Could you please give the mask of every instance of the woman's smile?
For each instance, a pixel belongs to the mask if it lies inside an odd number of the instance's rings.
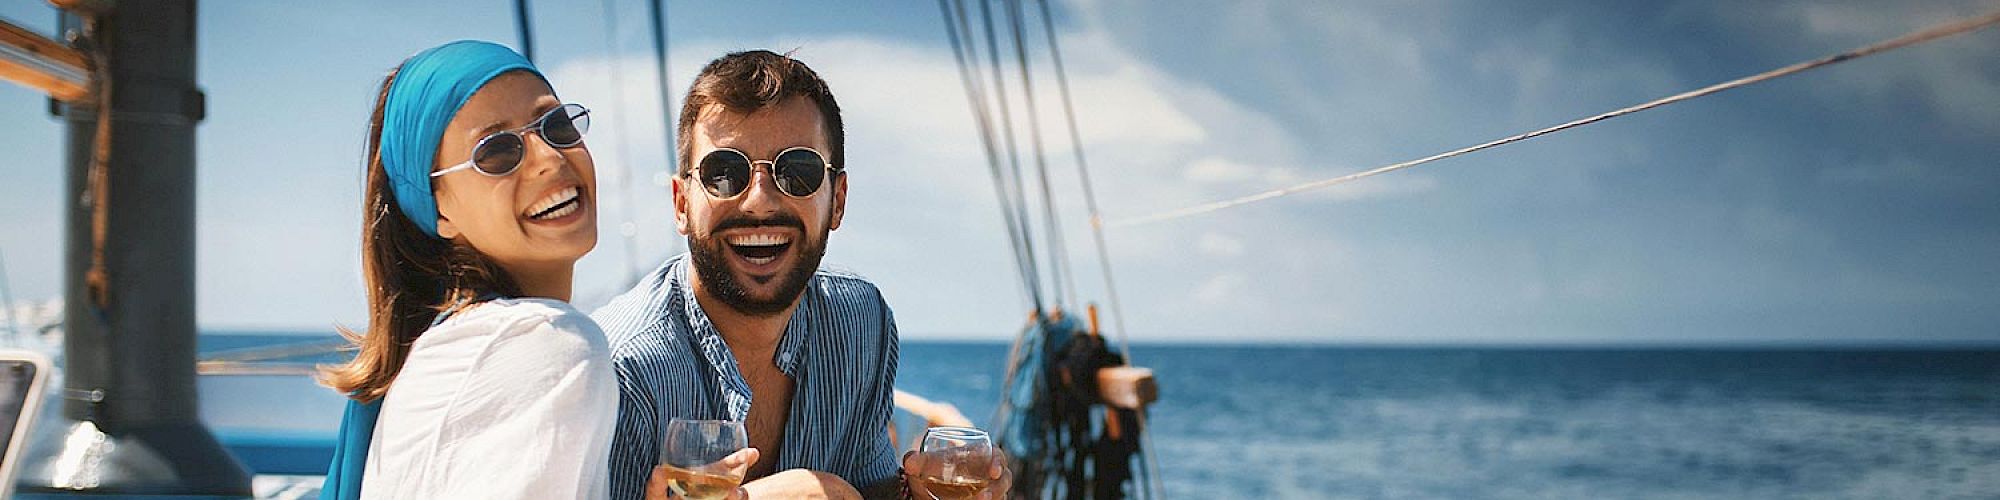
[[[553,226],[565,225],[584,219],[584,215],[590,211],[589,198],[580,186],[571,185],[552,190],[530,205],[522,215],[529,223]]]

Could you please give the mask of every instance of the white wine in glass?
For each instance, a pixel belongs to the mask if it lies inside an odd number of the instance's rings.
[[[986,489],[991,480],[989,476],[995,455],[990,436],[985,431],[967,427],[934,427],[927,430],[920,451],[927,459],[918,479],[934,500],[960,500],[969,499]]]
[[[678,497],[696,500],[722,500],[740,485],[742,478],[735,470],[720,463],[723,459],[747,446],[747,436],[741,422],[722,420],[686,420],[676,418],[669,422],[664,437],[660,464],[668,476],[667,486]]]

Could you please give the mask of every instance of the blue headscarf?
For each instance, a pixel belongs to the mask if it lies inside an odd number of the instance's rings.
[[[456,113],[478,89],[497,76],[515,70],[526,71],[548,81],[528,59],[507,47],[486,41],[460,40],[422,51],[404,62],[394,79],[385,100],[380,147],[380,157],[400,211],[427,234],[437,238],[437,210],[430,177],[442,135]]]

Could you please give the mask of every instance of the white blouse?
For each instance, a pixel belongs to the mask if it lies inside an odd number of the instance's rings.
[[[618,393],[605,334],[591,319],[563,301],[532,299],[496,299],[462,311],[420,335],[384,398],[367,457],[362,487],[362,499],[598,499],[607,496],[609,446],[615,425]]]

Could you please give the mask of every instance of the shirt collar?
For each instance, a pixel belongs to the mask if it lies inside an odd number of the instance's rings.
[[[747,420],[751,402],[751,392],[735,359],[709,317],[705,314],[696,298],[688,272],[692,259],[682,258],[672,273],[678,284],[676,291],[690,329],[688,339],[693,349],[706,363],[729,419],[739,421]]]
[[[716,381],[723,390],[725,402],[733,418],[740,420],[747,417],[751,393],[737,363],[722,336],[696,298],[690,276],[691,256],[684,254],[672,271],[672,276],[679,285],[675,287],[691,332],[690,339],[696,350],[716,374]],[[818,280],[816,275],[801,293],[801,301],[790,318],[774,355],[773,363],[787,376],[797,382],[800,375],[798,368],[804,364],[805,351],[814,317],[820,304],[812,285]]]

